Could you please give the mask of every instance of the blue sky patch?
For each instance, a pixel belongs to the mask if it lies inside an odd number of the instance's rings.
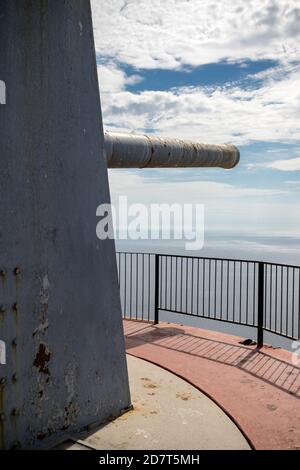
[[[240,63],[220,62],[187,69],[178,71],[176,70],[152,69],[136,69],[127,65],[122,65],[122,68],[128,76],[136,74],[142,77],[141,81],[133,85],[128,85],[127,90],[134,92],[142,92],[147,90],[158,91],[162,91],[177,87],[218,86],[224,85],[227,83],[245,81],[245,86],[248,86],[248,77],[277,66],[277,62],[273,60],[248,61]]]

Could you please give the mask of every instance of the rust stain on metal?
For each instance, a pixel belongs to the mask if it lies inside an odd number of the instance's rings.
[[[17,276],[21,274],[21,271],[19,267],[16,267],[14,270],[14,274]]]
[[[72,401],[65,407],[65,422],[64,427],[67,429],[71,424],[75,423],[79,413],[79,409],[77,405]]]
[[[17,408],[13,408],[11,412],[11,416],[16,417],[18,417],[20,413],[18,409]]]
[[[12,312],[13,314],[14,320],[17,326],[18,322],[19,310],[19,306],[17,302],[15,302],[11,307]],[[17,292],[16,293],[17,295]]]
[[[2,280],[2,284],[4,288],[6,282],[7,270],[3,268],[0,271],[0,279]]]
[[[48,364],[51,358],[51,354],[47,348],[45,344],[41,343],[39,346],[39,348],[34,361],[33,364],[40,372],[45,374],[49,376],[50,374],[48,366]]]
[[[47,434],[43,432],[39,432],[37,435],[37,439],[40,440],[46,439],[44,438],[48,435]]]
[[[16,267],[13,272],[15,279],[15,294],[16,302],[18,301],[19,295],[19,289],[21,282],[21,271],[20,267]],[[17,309],[14,313],[18,313]]]
[[[18,304],[16,303],[14,303],[12,307],[13,311],[13,312],[17,314],[18,312]]]
[[[14,442],[13,443],[11,447],[11,450],[21,450],[21,443],[18,441],[16,441]]]

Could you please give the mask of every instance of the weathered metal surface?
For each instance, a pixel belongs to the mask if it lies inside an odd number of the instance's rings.
[[[0,79],[6,83],[6,104],[0,106],[0,189],[1,195],[0,218],[0,304],[4,307],[0,313],[0,339],[6,342],[7,364],[0,367],[0,448],[35,448],[48,446],[62,435],[117,415],[130,404],[130,398],[124,348],[114,244],[112,240],[101,241],[96,238],[96,207],[110,201],[106,166],[103,156],[103,139],[101,115],[89,0],[0,0]]]
[[[226,169],[230,169],[238,164],[240,157],[239,150],[233,145],[211,145],[171,138],[163,138],[152,136],[111,132],[105,132],[105,148],[108,168],[153,168],[200,167],[220,167]]]

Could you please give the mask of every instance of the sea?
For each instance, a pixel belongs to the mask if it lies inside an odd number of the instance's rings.
[[[271,297],[265,300],[265,320],[272,331],[286,328],[293,340],[265,331],[264,342],[274,347],[281,347],[292,351],[298,346],[294,343],[300,329],[300,268],[300,240],[300,236],[270,234],[264,235],[206,233],[203,249],[196,251],[187,251],[185,240],[116,240],[116,252],[170,255],[186,257],[257,261],[292,266],[293,268],[278,268],[278,277],[275,266],[266,271],[266,281],[271,289]],[[203,318],[201,311],[203,304],[203,311],[214,304],[216,311],[212,315],[220,318],[217,312],[227,308],[227,319],[233,319],[233,315],[239,316],[244,324],[246,320],[246,310],[249,317],[248,323],[257,316],[256,305],[257,299],[251,293],[255,280],[254,265],[241,265],[227,271],[228,281],[231,288],[230,299],[223,295],[224,285],[220,284],[223,280],[224,267],[220,265],[220,261],[214,265],[212,275],[212,286],[207,280],[203,283],[199,276],[203,276],[203,263],[191,268],[179,267],[179,258],[175,260],[171,268],[168,267],[169,258],[162,258],[160,270],[163,276],[167,273],[166,279],[160,282],[160,306],[167,302],[167,308],[159,311],[159,317],[161,321],[169,322],[218,331],[249,339],[256,340],[257,328],[207,318]],[[139,319],[143,316],[153,319],[155,297],[153,276],[154,272],[153,259],[140,256],[130,259],[127,255],[127,264],[124,268],[124,258],[117,256],[120,281],[121,301],[124,315]],[[195,317],[165,310],[177,309],[179,301],[183,302],[185,311],[196,313],[201,302],[200,315]],[[178,293],[174,281],[177,277],[176,270],[183,279],[185,287],[184,292]],[[202,284],[202,290],[196,293],[196,286]],[[237,286],[233,298],[232,284]],[[211,294],[216,303],[212,304]],[[272,271],[272,280],[268,279]],[[247,277],[244,273],[247,268]],[[229,266],[235,266],[232,262]],[[183,296],[180,301],[179,295]]]

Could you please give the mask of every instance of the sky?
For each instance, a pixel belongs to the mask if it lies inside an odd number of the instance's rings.
[[[130,202],[151,203],[199,203],[205,205],[205,228],[208,241],[214,236],[224,237],[228,235],[300,239],[300,4],[299,0],[192,0],[112,0],[108,2],[92,0],[93,19],[104,128],[108,130],[116,130],[190,139],[208,143],[233,143],[239,147],[241,154],[240,165],[233,170],[213,169],[180,169],[114,170],[109,172],[112,201],[116,203],[119,195],[127,195]]]

